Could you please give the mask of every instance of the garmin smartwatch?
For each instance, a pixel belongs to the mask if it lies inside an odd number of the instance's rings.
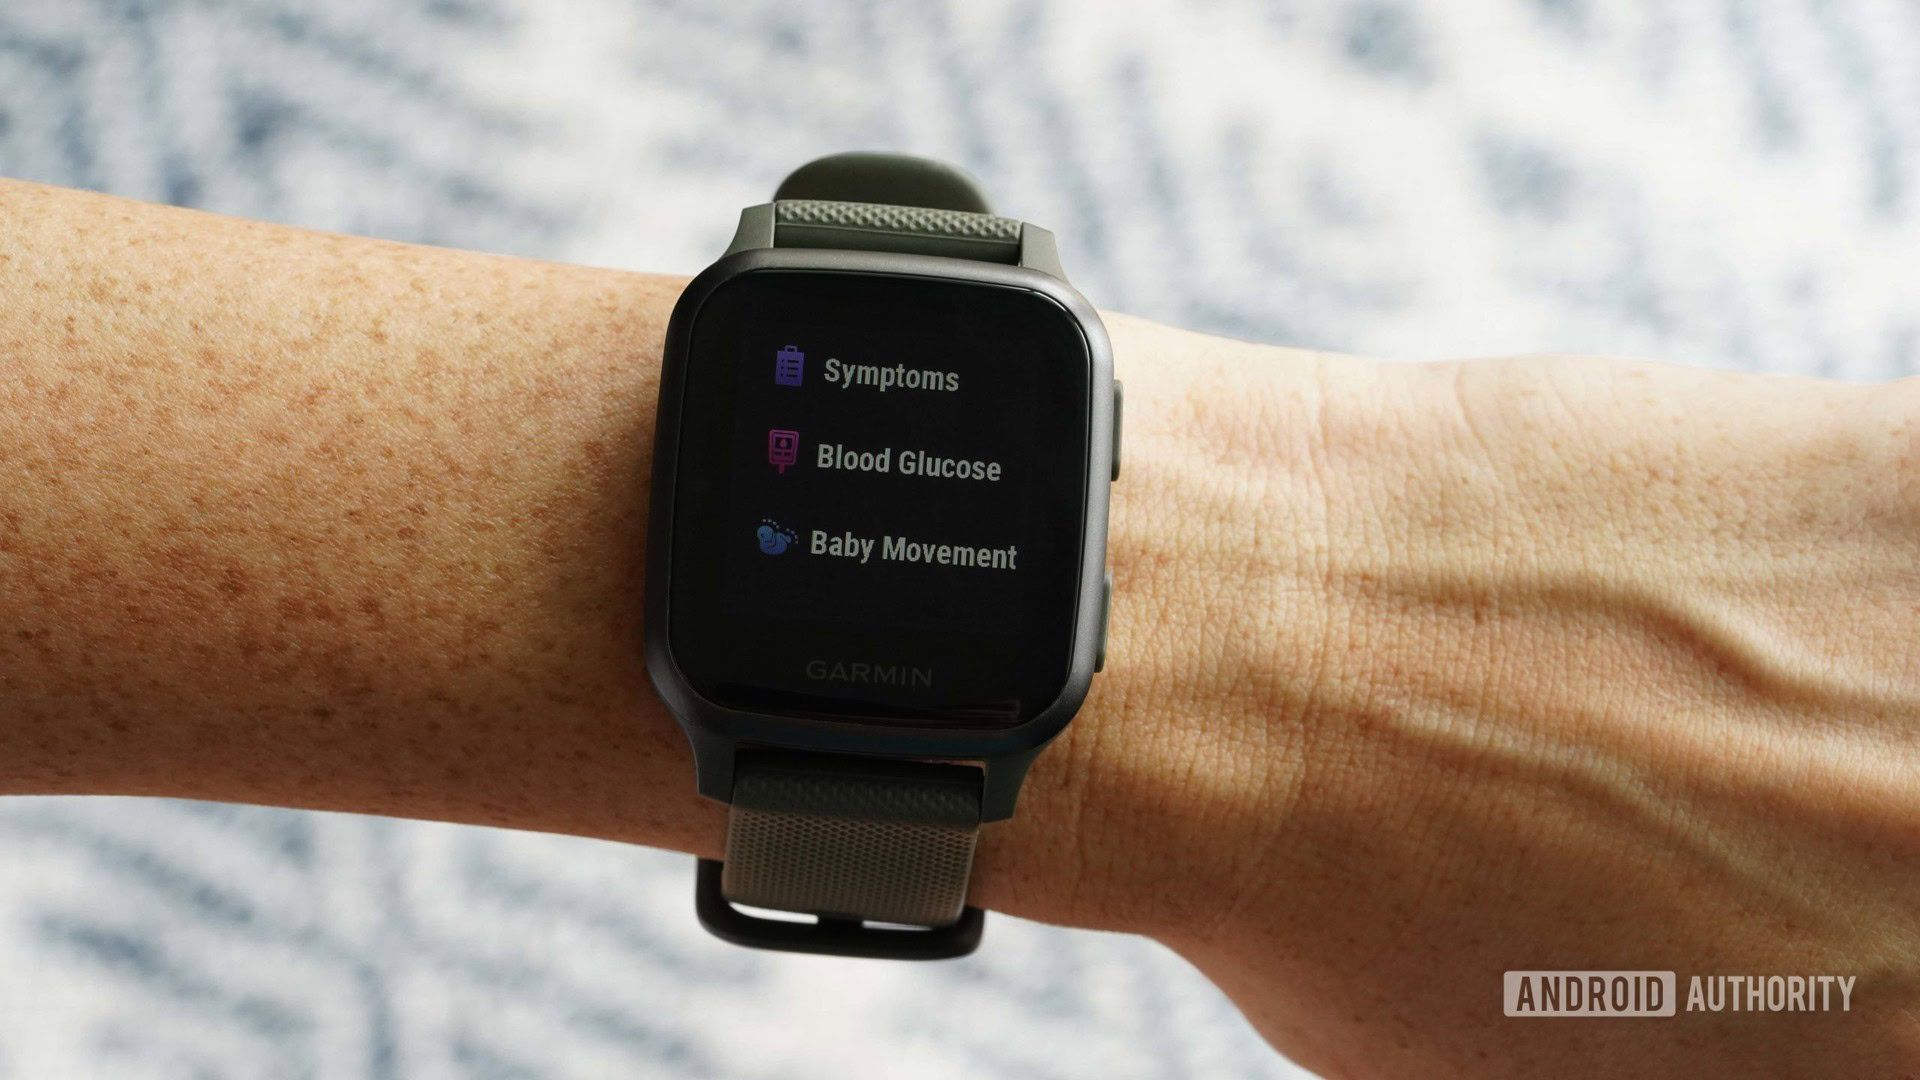
[[[791,951],[914,959],[962,956],[977,947],[984,917],[965,901],[980,826],[1010,816],[1029,764],[1076,713],[1103,658],[1112,580],[1105,567],[1109,482],[1117,478],[1121,394],[1097,312],[1064,279],[1051,232],[992,213],[975,180],[948,166],[902,155],[858,153],[820,158],[789,175],[769,203],[745,208],[728,252],[687,286],[667,328],[654,453],[647,562],[645,658],[654,686],[691,741],[699,792],[731,805],[725,858],[698,864],[695,910],[709,931],[738,944]]]

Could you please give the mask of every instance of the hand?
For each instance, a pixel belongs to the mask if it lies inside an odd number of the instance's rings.
[[[1231,994],[1275,1045],[1312,1069],[1341,1076],[1899,1076],[1920,1070],[1920,397],[1920,381],[1870,387],[1582,359],[1509,360],[1403,367],[1241,346],[1117,319],[1116,342],[1129,392],[1126,466],[1114,496],[1115,625],[1107,674],[1014,823],[1022,867],[1076,866],[1057,894],[1008,891],[1006,902],[1051,918],[1151,932],[1188,957]],[[1682,999],[1671,1020],[1531,1020],[1502,1015],[1501,974],[1508,969],[1675,970]],[[1691,975],[1853,975],[1849,1012],[1793,1012],[1685,1012]]]

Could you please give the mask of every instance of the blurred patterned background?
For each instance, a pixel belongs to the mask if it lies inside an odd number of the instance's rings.
[[[723,248],[739,206],[764,199],[793,164],[842,148],[901,149],[956,160],[983,178],[1003,211],[1054,227],[1071,276],[1099,304],[1221,334],[1409,359],[1535,351],[1629,354],[1689,363],[1873,379],[1920,371],[1920,0],[1449,0],[1192,0],[1177,4],[1020,0],[784,4],[711,0],[7,0],[0,2],[0,174],[338,231],[629,268],[693,272]],[[997,919],[982,954],[950,965],[912,966],[748,954],[706,938],[690,912],[691,859],[594,841],[335,815],[161,801],[25,798],[0,801],[0,1078],[562,1078],[649,1075],[779,1079],[863,1075],[1150,1078],[1295,1076],[1201,977],[1155,944]]]

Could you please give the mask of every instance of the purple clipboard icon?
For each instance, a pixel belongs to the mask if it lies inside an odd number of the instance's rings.
[[[805,354],[793,345],[786,345],[776,353],[774,379],[775,385],[792,386],[801,386],[803,376]]]

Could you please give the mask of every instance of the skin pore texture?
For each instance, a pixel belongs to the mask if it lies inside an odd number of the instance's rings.
[[[1221,340],[1112,315],[1117,371],[1128,387],[1123,476],[1113,489],[1111,657],[1077,720],[1036,765],[1014,820],[984,830],[972,899],[1025,917],[1154,935],[1214,978],[1279,1050],[1327,1076],[1920,1076],[1920,381],[1864,386],[1568,357],[1399,366]],[[660,339],[681,280],[331,236],[21,183],[0,185],[0,793],[121,793],[343,810],[572,833],[718,855],[725,808],[696,797],[684,739],[651,693],[641,662],[642,559]],[[1855,976],[1847,1012],[1688,1012],[1659,1020],[1511,1019],[1500,1008],[1507,969],[1668,970],[1692,974]]]

